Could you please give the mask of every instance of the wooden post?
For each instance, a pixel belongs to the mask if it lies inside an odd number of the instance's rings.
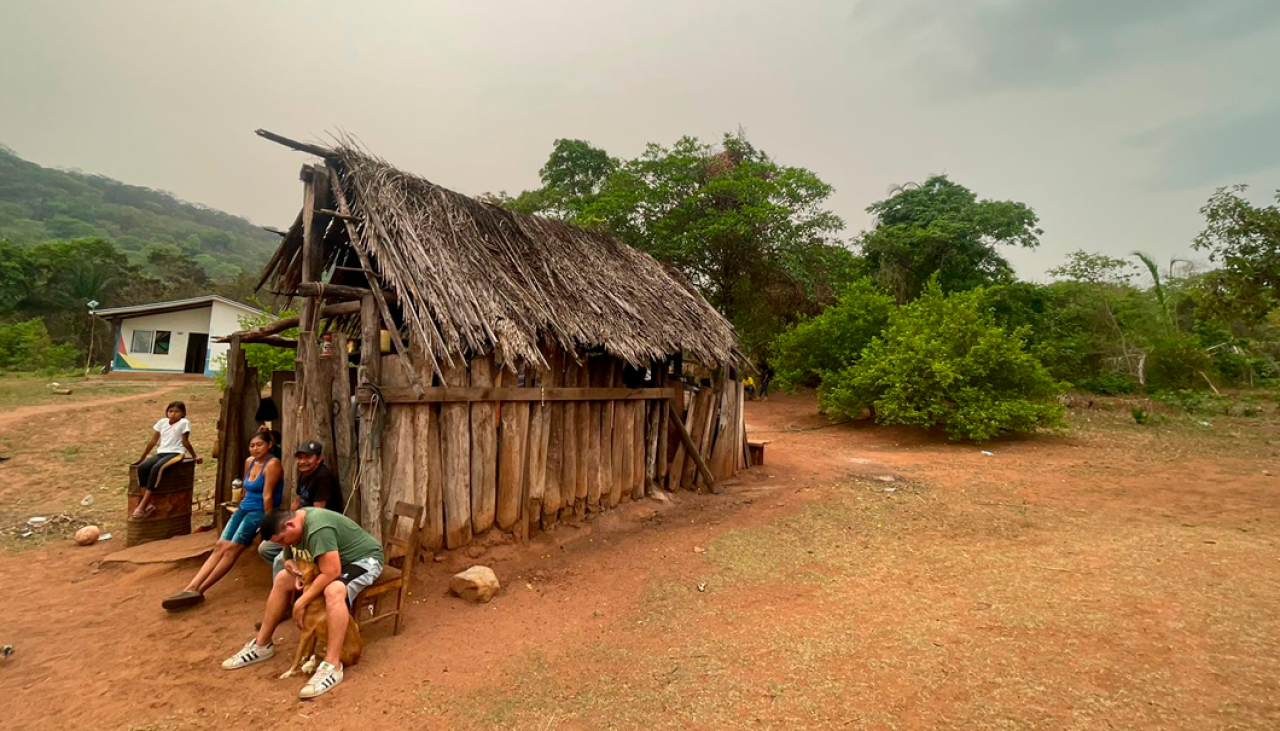
[[[729,370],[727,366],[722,369],[716,382],[714,417],[709,431],[713,440],[710,444],[708,463],[718,480],[728,479],[732,473],[732,452],[736,447],[736,431],[731,430],[733,409],[736,404],[736,386],[729,376]]]
[[[443,403],[440,409],[443,498],[445,529],[445,546],[452,549],[465,545],[472,540],[470,476],[470,419],[468,406],[464,403]],[[449,366],[444,366],[441,375],[442,386],[462,387],[467,385],[468,369],[464,362]]]
[[[379,420],[382,410],[378,403],[372,402],[361,406],[357,437],[359,460],[356,483],[352,485],[343,485],[343,489],[354,490],[359,494],[352,498],[360,503],[360,523],[364,529],[380,539],[381,535],[381,526],[377,518],[380,513],[379,501],[382,489],[381,468],[381,438]],[[360,364],[358,373],[360,385],[381,385],[380,327],[376,304],[371,294],[361,299]]]
[[[686,444],[685,455],[685,461],[682,475],[681,486],[687,489],[696,489],[699,474],[696,468],[695,453],[700,451],[701,436],[706,419],[709,403],[709,388],[703,387],[693,395],[688,418],[686,423],[694,445],[691,450]]]
[[[496,522],[501,531],[512,532],[516,527],[521,515],[524,474],[528,459],[527,453],[530,407],[529,402],[505,402],[501,406],[497,487]]]
[[[673,492],[678,490],[682,487],[684,468],[687,452],[685,445],[676,433],[675,445],[671,462],[668,469],[667,489]],[[678,417],[683,420],[688,419],[691,399],[683,389],[683,382],[677,381],[677,396],[671,403],[668,413],[670,426],[674,433],[675,428],[674,419]]]
[[[699,456],[709,465],[708,461],[711,453],[712,437],[719,410],[719,395],[712,386],[703,390],[706,397],[704,417],[701,426],[702,434],[698,442],[699,446]],[[709,492],[713,486],[713,479],[706,481]]]
[[[566,517],[574,511],[577,498],[578,451],[580,443],[577,430],[579,405],[575,402],[565,402],[557,405],[563,410],[561,471],[560,475],[562,516]],[[564,359],[561,381],[564,386],[571,386],[577,383],[578,364],[566,353]]]
[[[303,240],[302,245],[302,262],[300,282],[306,284],[318,281],[323,257],[323,236],[330,217],[318,213],[316,209],[328,207],[329,177],[322,169],[308,165],[303,167],[301,177],[304,183],[304,197],[302,215]],[[317,301],[312,297],[303,297],[300,311],[300,331],[315,331]]]
[[[607,458],[601,457],[609,469],[605,492],[608,508],[617,506],[622,495],[625,479],[624,474],[626,466],[625,451],[625,431],[624,424],[629,405],[624,402],[608,401],[604,403],[604,439],[601,444],[606,446]],[[604,386],[617,387],[622,384],[622,364],[610,357],[608,376]]]
[[[218,461],[215,480],[214,499],[214,519],[216,528],[221,529],[225,523],[225,513],[221,506],[232,498],[231,482],[238,477],[243,464],[235,445],[239,435],[241,421],[239,411],[242,400],[238,391],[241,381],[238,373],[246,366],[238,337],[232,338],[227,357],[227,385],[221,398],[218,439]]]
[[[415,474],[418,484],[416,493],[425,509],[425,517],[421,532],[421,547],[424,552],[433,552],[443,547],[445,543],[442,461],[439,419],[440,405],[430,404],[414,405],[414,452]],[[421,344],[414,340],[410,345],[413,365],[421,382],[429,386],[433,382],[434,374],[428,360],[420,354]]]
[[[580,517],[585,514],[590,483],[589,474],[594,468],[593,459],[597,459],[598,449],[592,450],[591,443],[591,402],[585,401],[576,404],[575,422],[574,426],[576,447],[574,492],[575,496],[575,512]],[[573,386],[584,387],[589,386],[588,369],[589,359],[585,358],[581,362],[573,365],[572,371],[574,378]]]
[[[388,527],[395,503],[399,501],[422,504],[416,497],[417,486],[415,436],[415,415],[413,410],[419,407],[403,404],[388,405],[382,435],[382,466],[383,488],[380,501],[380,511],[377,517],[379,525]],[[399,356],[393,355],[385,356],[383,366],[385,382],[407,385],[409,379],[394,365]]]
[[[529,404],[529,421],[527,454],[528,458],[525,483],[523,507],[524,526],[526,535],[535,535],[540,529],[546,489],[547,444],[547,403],[534,401]],[[530,366],[527,371],[528,376],[527,387],[538,389],[547,386],[549,368]]]
[[[297,407],[298,398],[296,381],[287,381],[282,384],[278,404],[281,417],[282,465],[285,483],[283,493],[283,503],[291,504],[292,493],[296,490],[298,475],[295,450],[298,444]]]
[[[355,426],[351,401],[351,388],[346,334],[336,331],[331,335],[333,372],[332,383],[332,401],[334,405],[334,421],[333,425],[334,443],[330,451],[340,486],[344,494],[343,513],[359,522],[360,503],[351,499],[350,492],[354,483],[357,459],[354,430]],[[286,445],[285,449],[294,449],[297,445]]]
[[[545,479],[546,484],[543,501],[543,529],[547,529],[557,521],[560,509],[564,504],[564,450],[565,406],[561,401],[548,405],[546,418],[547,448]],[[553,351],[545,354],[551,366],[547,382],[548,387],[563,387],[564,377],[564,351],[557,346],[551,346]]]
[[[661,413],[666,401],[647,402],[645,438],[645,459],[644,494],[652,495],[657,489],[658,481],[659,433],[661,426]]]
[[[608,451],[602,442],[605,427],[603,423],[604,413],[604,404],[600,401],[588,401],[588,409],[587,458],[586,462],[587,476],[587,490],[586,503],[588,511],[599,511],[602,488],[606,490],[606,479],[610,466],[608,459]],[[607,372],[607,366],[601,357],[588,360],[584,372],[586,385],[592,388],[600,388],[604,386]]]
[[[497,498],[497,428],[494,403],[475,402],[470,404],[470,495],[472,530],[476,536],[486,531],[494,524]],[[473,356],[470,362],[470,385],[477,387],[494,386],[494,355],[490,354]]]

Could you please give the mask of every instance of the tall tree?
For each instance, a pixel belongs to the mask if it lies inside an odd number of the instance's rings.
[[[959,291],[1013,280],[1011,264],[996,250],[1000,246],[1016,246],[1034,249],[1039,243],[1038,217],[1030,207],[1014,201],[979,200],[973,192],[943,175],[929,177],[923,184],[902,186],[890,197],[867,208],[876,218],[876,227],[858,237],[857,242],[873,274],[901,303],[916,298],[934,275],[943,291]]]
[[[833,189],[808,169],[779,165],[739,134],[726,134],[718,148],[692,137],[681,138],[670,148],[651,143],[640,157],[621,163],[581,140],[560,140],[542,171],[543,187],[506,201],[514,209],[562,218],[579,225],[607,229],[626,242],[681,270],[711,303],[732,321],[748,350],[763,354],[764,346],[800,313],[816,314],[852,274],[853,254],[835,238],[844,223],[824,206]]]
[[[1256,207],[1243,197],[1248,186],[1236,185],[1218,189],[1201,210],[1206,220],[1205,229],[1196,238],[1193,245],[1196,249],[1209,252],[1210,259],[1221,266],[1221,271],[1207,283],[1222,310],[1260,322],[1273,309],[1280,298],[1280,204],[1280,190],[1276,195],[1277,204]]]

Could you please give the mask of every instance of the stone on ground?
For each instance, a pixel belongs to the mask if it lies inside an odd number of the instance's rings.
[[[474,566],[453,576],[450,583],[450,592],[468,601],[475,603],[486,603],[491,600],[501,587],[499,581],[493,570],[485,566]]]

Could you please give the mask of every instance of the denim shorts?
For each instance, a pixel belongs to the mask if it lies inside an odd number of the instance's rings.
[[[260,510],[245,510],[241,509],[232,514],[221,535],[221,539],[243,546],[250,546],[258,532],[262,521],[266,515]]]

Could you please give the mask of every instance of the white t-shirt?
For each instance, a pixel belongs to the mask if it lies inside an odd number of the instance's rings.
[[[162,418],[156,422],[153,429],[160,434],[160,440],[156,454],[171,453],[181,453],[185,451],[183,445],[183,436],[190,433],[190,425],[187,419],[183,418],[171,424],[168,418]]]

